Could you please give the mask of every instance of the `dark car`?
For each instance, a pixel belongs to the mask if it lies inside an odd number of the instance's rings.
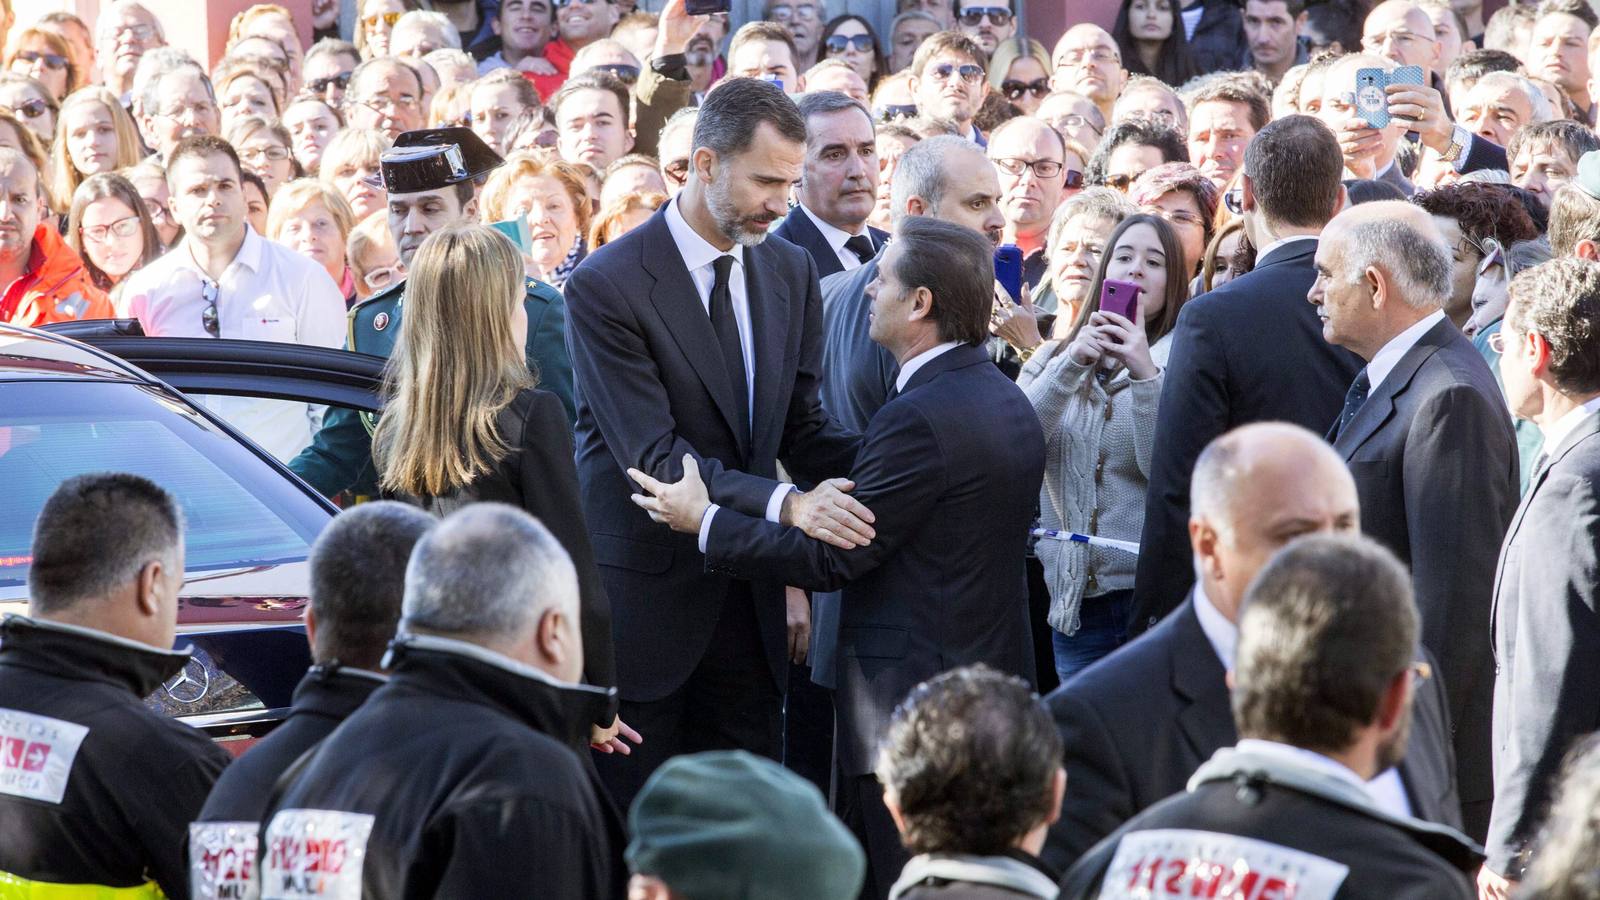
[[[96,471],[129,471],[152,479],[174,495],[185,513],[186,581],[180,600],[178,646],[192,645],[195,660],[145,702],[204,730],[235,752],[241,751],[280,720],[310,659],[301,616],[307,601],[309,547],[338,509],[207,407],[208,399],[227,395],[375,410],[382,359],[338,350],[246,341],[142,337],[136,324],[106,320],[41,331],[0,325],[0,613],[26,611],[32,525],[49,493],[69,476]]]

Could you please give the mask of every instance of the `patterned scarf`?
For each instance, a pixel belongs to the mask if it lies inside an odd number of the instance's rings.
[[[562,261],[545,279],[547,283],[559,290],[563,287],[565,282],[577,265],[584,258],[584,243],[580,235],[575,240],[573,245]]]

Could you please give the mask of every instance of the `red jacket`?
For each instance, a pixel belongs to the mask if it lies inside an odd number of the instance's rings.
[[[97,287],[82,259],[48,223],[42,223],[36,228],[27,270],[0,295],[0,322],[32,327],[63,321],[98,318],[114,318],[114,312],[106,293]]]

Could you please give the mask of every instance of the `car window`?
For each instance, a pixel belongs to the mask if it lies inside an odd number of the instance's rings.
[[[156,389],[136,385],[81,381],[0,383],[0,527],[0,599],[25,597],[33,521],[46,498],[66,477],[94,471],[125,471],[146,476],[175,495],[185,514],[186,568],[190,573],[300,561],[308,557],[310,544],[329,518],[327,511],[244,446]]]

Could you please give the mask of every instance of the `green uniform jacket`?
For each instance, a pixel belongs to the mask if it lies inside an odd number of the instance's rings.
[[[316,490],[329,497],[351,488],[358,494],[375,496],[377,479],[371,456],[371,425],[363,415],[345,408],[329,408],[311,445],[289,463],[289,467]],[[539,387],[558,395],[571,420],[576,421],[572,369],[565,341],[565,305],[561,294],[545,283],[528,278],[525,304],[528,318],[527,363],[539,376]],[[401,326],[403,282],[360,303],[350,310],[347,349],[388,358],[393,350]]]

